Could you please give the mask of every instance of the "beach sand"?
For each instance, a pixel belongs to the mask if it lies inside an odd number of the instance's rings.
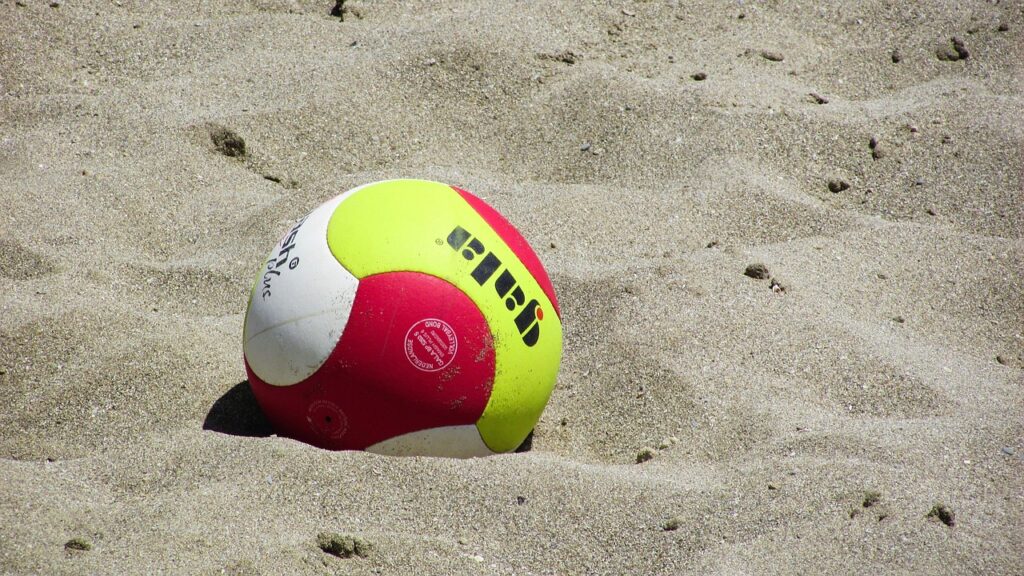
[[[144,2],[1,0],[0,61],[0,574],[1024,574],[1024,6],[1019,2],[449,2],[347,1],[333,17],[334,1]],[[287,227],[323,201],[361,183],[398,177],[428,178],[471,189],[507,216],[532,244],[551,275],[563,312],[565,348],[559,381],[527,452],[472,460],[383,457],[360,452],[328,452],[272,435],[246,386],[240,338],[248,290],[269,249]],[[317,546],[320,533],[348,534],[369,546],[362,557],[338,558]],[[246,142],[244,157],[212,143],[214,133],[235,134]],[[768,279],[744,275],[751,264],[764,265]]]

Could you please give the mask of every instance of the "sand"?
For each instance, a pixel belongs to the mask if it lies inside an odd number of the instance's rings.
[[[1019,2],[447,2],[347,1],[333,17],[334,1],[144,2],[1,0],[0,68],[0,574],[1024,574],[1024,6]],[[328,452],[272,435],[246,387],[240,340],[248,288],[271,245],[287,226],[323,201],[357,184],[395,177],[429,178],[468,187],[504,213],[533,245],[550,273],[564,313],[565,347],[559,382],[527,452],[480,459],[389,458],[358,452]],[[351,558],[327,554],[317,543],[335,533],[346,537]]]

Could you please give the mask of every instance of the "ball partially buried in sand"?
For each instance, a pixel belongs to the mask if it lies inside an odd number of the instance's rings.
[[[417,180],[395,180],[362,185],[326,202],[290,227],[273,249],[253,285],[244,326],[244,357],[252,391],[278,433],[324,448],[365,450],[387,454],[467,457],[514,451],[530,433],[547,403],[558,373],[562,341],[560,312],[550,280],[540,262],[523,237],[497,211],[467,191],[440,183]]]

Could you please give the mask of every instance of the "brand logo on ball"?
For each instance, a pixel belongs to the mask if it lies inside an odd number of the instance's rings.
[[[425,319],[417,322],[408,330],[405,339],[405,353],[410,362],[419,370],[430,372],[441,370],[449,365],[454,359],[458,345],[456,334],[450,325],[442,320],[436,319]]]
[[[514,320],[523,341],[527,346],[534,346],[540,338],[540,322],[543,318],[543,311],[536,299],[526,300],[526,295],[511,272],[506,268],[494,279],[494,287],[497,297],[504,298],[506,309],[513,313],[519,310]],[[447,243],[453,250],[459,251],[466,260],[473,261],[482,256],[477,265],[469,274],[481,287],[489,282],[503,265],[500,259],[491,252],[487,252],[483,243],[462,227],[458,226],[447,236]]]
[[[300,260],[298,256],[289,258],[290,253],[296,246],[295,241],[299,230],[309,216],[307,216],[298,221],[280,243],[280,248],[276,256],[268,260],[262,282],[262,298],[265,300],[271,296],[271,285],[274,278],[281,275],[286,270],[294,270],[299,264]],[[286,263],[288,268],[282,268]]]

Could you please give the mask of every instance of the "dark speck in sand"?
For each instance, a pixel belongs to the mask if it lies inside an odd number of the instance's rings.
[[[957,37],[952,37],[949,45],[944,45],[937,49],[936,54],[937,58],[942,61],[952,61],[965,60],[969,58],[970,54],[963,41]]]
[[[850,188],[850,185],[846,181],[837,179],[832,179],[834,180],[829,180],[827,185],[830,192],[834,193],[838,193],[846,190]]]
[[[755,263],[748,265],[744,271],[744,275],[755,279],[764,280],[769,278],[770,274],[766,265],[759,263]]]
[[[216,150],[225,156],[234,157],[243,157],[246,153],[246,146],[243,138],[233,131],[223,126],[217,125],[212,125],[209,130],[211,140]]]
[[[863,502],[862,500],[862,505],[865,509],[873,506],[879,503],[881,499],[881,493],[875,490],[869,490],[865,492]]]
[[[636,457],[637,464],[646,462],[651,460],[657,455],[657,451],[651,447],[643,447],[638,453]]]
[[[335,4],[332,8],[330,14],[331,16],[336,17],[343,21],[345,17],[347,10],[344,6],[346,0],[336,0]]]
[[[87,540],[80,537],[76,537],[69,540],[64,544],[64,548],[68,550],[87,551],[92,550],[92,544]]]
[[[926,516],[928,518],[933,518],[938,520],[947,526],[951,527],[955,527],[955,516],[954,512],[943,504],[939,503],[933,506]]]

